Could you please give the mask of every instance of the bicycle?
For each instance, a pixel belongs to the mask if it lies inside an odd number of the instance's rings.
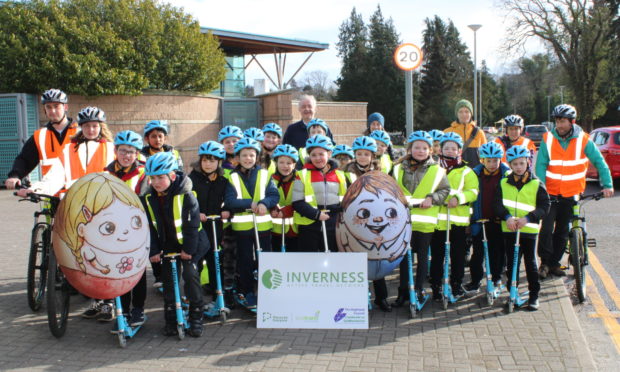
[[[586,273],[585,268],[588,264],[588,248],[596,247],[596,239],[587,238],[586,219],[584,210],[582,209],[584,204],[591,200],[600,200],[603,196],[602,192],[592,194],[583,195],[578,201],[573,208],[573,216],[570,223],[569,240],[567,247],[567,252],[569,256],[568,264],[573,266],[573,274],[576,284],[578,298],[580,303],[584,302],[586,298]]]

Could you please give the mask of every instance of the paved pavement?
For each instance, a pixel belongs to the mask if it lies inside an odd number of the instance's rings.
[[[182,341],[159,335],[163,322],[161,297],[150,290],[147,305],[149,320],[134,340],[129,340],[127,348],[121,350],[109,331],[112,325],[79,318],[79,314],[89,303],[81,296],[72,296],[68,331],[62,339],[55,339],[48,330],[45,309],[33,314],[27,306],[25,290],[25,272],[29,234],[34,206],[17,202],[8,191],[0,191],[0,209],[2,216],[0,233],[4,241],[0,251],[0,370],[64,370],[108,370],[191,371],[195,370],[274,371],[382,371],[390,370],[455,371],[510,370],[535,371],[595,371],[596,367],[565,288],[561,280],[544,281],[541,296],[541,308],[538,312],[519,311],[510,315],[503,314],[501,304],[486,308],[482,296],[457,303],[444,312],[439,304],[428,304],[419,318],[410,320],[403,308],[388,314],[373,309],[369,330],[257,330],[252,316],[240,310],[234,310],[229,321],[224,325],[214,322],[206,323],[204,336],[198,339],[188,338]],[[390,276],[390,294],[395,295],[396,276]]]

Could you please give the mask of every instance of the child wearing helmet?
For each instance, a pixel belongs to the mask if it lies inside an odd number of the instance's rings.
[[[222,167],[224,169],[225,175],[228,175],[232,169],[234,169],[237,165],[235,158],[235,154],[234,149],[235,145],[238,141],[244,137],[243,132],[238,126],[229,125],[222,128],[218,133],[218,142],[224,146],[226,154],[226,158],[223,162]]]
[[[273,226],[272,235],[272,247],[274,251],[280,251],[282,244],[282,232],[284,227],[286,252],[294,252],[298,251],[297,242],[297,236],[298,228],[293,219],[293,209],[292,204],[293,188],[296,172],[295,168],[298,161],[298,151],[291,145],[278,145],[273,153],[273,160],[276,165],[276,171],[272,174],[272,178],[278,190],[280,196],[278,204],[271,212]]]
[[[250,138],[243,138],[235,144],[235,153],[239,164],[229,175],[229,182],[225,195],[225,208],[230,209],[233,214],[231,221],[231,226],[237,241],[237,271],[239,276],[237,301],[247,308],[252,309],[256,307],[257,295],[254,288],[256,283],[253,273],[258,268],[258,263],[253,260],[253,253],[255,249],[254,227],[252,214],[256,215],[257,228],[261,247],[263,251],[271,251],[271,237],[272,223],[269,211],[276,206],[279,200],[279,194],[267,170],[260,167],[257,163],[261,150],[261,145],[256,141]]]
[[[453,132],[449,132],[444,134],[440,142],[441,146],[440,165],[446,170],[450,188],[450,194],[446,199],[440,209],[438,216],[438,224],[431,241],[432,258],[431,265],[431,283],[433,290],[433,298],[439,302],[442,298],[440,287],[442,283],[443,275],[444,248],[446,240],[447,220],[447,209],[450,208],[450,239],[451,243],[450,258],[450,283],[453,295],[458,298],[464,295],[462,284],[464,274],[466,249],[468,249],[466,241],[466,230],[470,223],[470,204],[477,199],[479,186],[476,174],[461,159],[463,144],[461,136]]]
[[[261,168],[262,167],[268,170],[270,174],[274,174],[276,170],[276,164],[273,160],[273,153],[277,146],[281,144],[282,133],[283,133],[281,128],[278,124],[274,123],[268,123],[263,126],[262,131],[264,135],[264,139],[262,142],[262,149],[260,159]]]
[[[321,119],[315,118],[310,121],[307,126],[308,138],[314,137],[312,136],[317,135],[321,135],[326,136],[329,131],[329,128],[327,123]],[[298,168],[300,168],[307,163],[308,154],[309,155],[305,146],[298,149],[299,161]],[[333,146],[333,141],[331,140]]]
[[[145,171],[151,182],[151,189],[143,198],[148,215],[151,239],[150,246],[150,262],[161,263],[163,289],[165,326],[162,332],[166,336],[177,335],[177,326],[173,282],[170,261],[161,255],[180,253],[179,271],[183,278],[185,294],[189,301],[189,327],[188,334],[194,337],[201,337],[203,330],[203,300],[199,274],[195,264],[200,261],[208,248],[208,243],[200,222],[199,204],[191,188],[191,181],[178,168],[178,161],[171,152],[159,152],[147,159]]]
[[[332,154],[332,158],[338,161],[339,167],[343,169],[353,160],[354,156],[353,150],[349,145],[341,144],[334,147]]]
[[[377,147],[376,157],[379,161],[380,165],[380,170],[386,174],[390,174],[393,164],[393,157],[391,151],[387,151],[391,149],[391,139],[388,133],[384,131],[380,130],[374,130],[369,136],[376,141]]]
[[[215,141],[210,141],[200,144],[198,151],[198,160],[192,164],[192,170],[189,177],[192,182],[192,190],[195,192],[199,207],[201,225],[208,237],[210,247],[216,247],[220,246],[223,234],[223,225],[222,220],[227,220],[230,216],[230,212],[222,208],[226,189],[228,182],[224,175],[224,171],[222,168],[222,163],[226,157],[226,153],[223,145]],[[215,296],[215,264],[213,250],[211,250],[206,254],[206,259],[209,275],[209,284],[204,287],[206,292]],[[215,241],[211,221],[207,220],[207,216],[217,215],[222,218],[215,220],[217,239],[219,240]],[[202,260],[198,266],[198,271],[201,272],[202,268]]]
[[[471,227],[471,232],[473,243],[473,252],[470,263],[471,282],[463,287],[468,294],[478,293],[483,274],[483,266],[484,254],[482,224],[478,220],[489,220],[485,224],[486,237],[488,241],[489,259],[491,274],[495,287],[501,287],[501,275],[505,266],[505,252],[500,220],[495,215],[493,211],[493,205],[500,180],[504,178],[510,170],[501,160],[505,155],[501,145],[495,142],[489,142],[479,147],[479,156],[482,163],[472,169],[478,178],[479,188],[477,199],[473,204],[473,211]]]
[[[178,151],[173,146],[166,143],[168,139],[169,127],[167,120],[150,120],[145,126],[143,131],[146,144],[141,151],[142,156],[146,159],[156,153],[161,152],[172,152],[178,163],[178,169],[183,170],[183,161]]]
[[[418,264],[416,269],[415,284],[418,299],[424,301],[424,284],[427,276],[428,264],[428,251],[432,236],[437,223],[439,208],[443,203],[450,190],[450,186],[446,177],[445,170],[438,165],[432,156],[433,139],[426,131],[414,131],[407,139],[407,154],[395,162],[392,173],[394,178],[407,198],[410,208],[412,232],[411,243],[412,250],[416,255]],[[400,265],[400,280],[398,290],[398,296],[392,306],[401,307],[409,300],[408,281],[408,266],[407,261],[403,260]]]
[[[304,166],[302,170],[297,173],[293,188],[292,204],[294,211],[294,221],[298,226],[299,232],[298,247],[301,252],[321,252],[327,249],[334,252],[338,250],[336,243],[335,230],[338,212],[340,212],[340,201],[346,191],[346,181],[344,173],[337,169],[337,163],[331,157],[333,148],[332,141],[325,135],[318,134],[305,141],[309,156],[308,161]],[[324,247],[321,221],[325,221],[328,248]]]
[[[504,152],[503,162],[506,162],[506,158],[505,154],[507,150],[513,146],[522,146],[527,147],[533,157],[536,150],[536,146],[533,141],[521,135],[524,127],[524,119],[519,115],[508,115],[503,119],[506,132],[505,135],[495,138],[494,142],[498,143],[502,148]]]
[[[340,167],[343,171],[347,180],[347,186],[349,186],[356,181],[358,177],[368,172],[376,170],[381,170],[379,161],[376,156],[378,146],[376,141],[372,138],[368,136],[357,137],[353,142],[352,147],[354,155],[354,160],[343,167]]]
[[[529,295],[528,306],[530,310],[537,310],[539,306],[538,298],[540,287],[536,256],[536,242],[540,228],[540,221],[547,214],[550,204],[550,200],[544,185],[534,176],[530,170],[531,152],[524,146],[512,146],[506,154],[512,173],[500,181],[500,186],[497,191],[494,203],[494,212],[501,220],[501,226],[505,240],[508,274],[508,287],[511,287],[511,276],[513,264],[514,247],[516,238],[516,231],[520,229],[520,253],[517,263],[518,267],[523,256],[528,283]]]
[[[440,147],[441,149],[440,142],[441,138],[444,134],[442,130],[434,129],[428,132],[430,136],[431,136],[433,140],[432,153],[433,158],[435,161],[439,161]]]

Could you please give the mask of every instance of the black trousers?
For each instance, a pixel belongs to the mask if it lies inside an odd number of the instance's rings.
[[[569,230],[569,224],[573,214],[573,207],[576,203],[573,198],[559,198],[551,195],[551,205],[548,213],[543,219],[539,239],[539,250],[538,254],[541,259],[541,263],[551,267],[558,267],[565,251],[567,243]]]
[[[286,252],[299,252],[298,241],[298,236],[292,237],[285,236],[285,242]],[[273,252],[281,252],[282,239],[281,235],[273,234],[272,233],[271,244]]]
[[[151,262],[152,272],[156,283],[157,282],[161,282],[161,271],[162,273],[161,264],[162,266],[161,262],[157,263],[155,263]]]
[[[412,253],[415,253],[417,258],[417,264],[415,274],[415,287],[418,291],[423,289],[426,278],[428,274],[428,252],[433,234],[434,233],[425,233],[417,231],[413,231],[411,241]],[[400,276],[399,291],[404,292],[408,291],[408,268],[407,257],[405,256],[401,262],[399,267],[400,269]]]
[[[203,301],[202,290],[200,284],[200,279],[196,264],[190,260],[181,260],[179,256],[176,260],[178,274],[183,280],[184,287],[183,285],[185,295],[189,301],[191,309],[201,307],[202,309]],[[164,258],[161,266],[162,268],[162,277],[164,301],[166,308],[173,306],[175,302],[172,272],[170,259]]]
[[[224,230],[222,235],[220,256],[222,279],[224,288],[233,288],[237,279],[236,270],[236,251],[237,237],[233,234],[232,228],[229,227]]]
[[[485,224],[486,234],[488,242],[489,260],[490,269],[493,282],[501,280],[501,275],[506,263],[506,253],[504,245],[504,239],[500,223],[489,222]],[[479,234],[473,237],[473,253],[470,260],[470,266],[471,282],[478,283],[482,280],[484,273],[484,257],[483,234],[481,229]]]
[[[299,252],[325,252],[323,232],[312,225],[306,226],[299,226],[298,245]],[[329,251],[334,252],[338,252],[338,249],[336,241],[335,230],[331,230],[327,229],[327,240]]]
[[[375,297],[375,301],[378,302],[387,299],[388,295],[388,291],[386,282],[385,278],[380,278],[382,279],[373,280],[373,285]]]
[[[466,248],[466,226],[452,226],[450,232],[450,283],[453,288],[461,286],[464,275],[465,258]],[[433,285],[441,285],[443,278],[443,270],[445,251],[446,231],[436,230],[433,234],[431,241],[431,251],[432,255],[431,266],[431,274],[430,283]]]
[[[521,258],[524,257],[524,261],[528,283],[529,297],[531,299],[537,299],[540,291],[540,285],[535,250],[535,245],[536,239],[534,235],[528,235],[520,234],[520,245],[517,269],[517,286],[519,281],[519,273]],[[507,273],[508,277],[507,284],[507,288],[510,288],[511,284],[515,248],[514,246],[516,237],[516,233],[504,233],[505,243],[507,255]]]
[[[237,260],[237,271],[239,275],[238,285],[238,289],[241,294],[246,294],[254,291],[254,286],[256,282],[254,278],[254,273],[258,268],[259,253],[255,253],[255,239],[254,235],[243,235],[239,234],[237,237],[237,250],[236,254]],[[265,232],[260,234],[259,235],[259,242],[262,251],[271,252],[271,232]],[[257,260],[253,260],[255,256]]]
[[[145,300],[146,300],[147,287],[146,272],[144,272],[141,278],[132,290],[121,296],[121,304],[123,308],[123,313],[129,313],[131,307],[135,308],[144,309]]]

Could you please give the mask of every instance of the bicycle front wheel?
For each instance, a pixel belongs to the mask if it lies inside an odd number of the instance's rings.
[[[47,301],[48,323],[51,332],[55,337],[59,338],[63,336],[66,330],[69,310],[69,301],[70,297],[67,282],[60,268],[57,263],[52,247],[50,247],[48,263],[47,294]]]
[[[576,289],[577,289],[577,295],[580,303],[584,302],[586,298],[586,281],[585,274],[586,276],[585,265],[585,249],[583,237],[583,229],[580,227],[576,227],[570,230],[570,259],[573,266]]]
[[[34,311],[38,311],[42,305],[46,289],[47,271],[47,252],[49,248],[50,240],[50,226],[46,223],[40,223],[36,224],[32,231],[30,252],[27,271],[27,294],[29,307]]]

